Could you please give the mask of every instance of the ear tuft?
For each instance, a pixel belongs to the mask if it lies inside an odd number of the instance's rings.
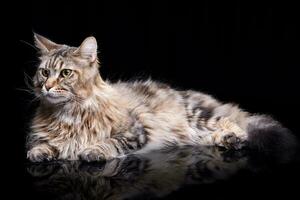
[[[46,38],[36,33],[34,33],[34,37],[35,45],[40,50],[42,54],[45,54],[52,50],[52,49],[56,49],[60,47],[62,45],[57,44]]]
[[[96,61],[97,57],[97,42],[95,38],[96,37],[87,37],[78,48],[75,52],[77,54],[83,58],[89,60],[91,62],[92,62]]]

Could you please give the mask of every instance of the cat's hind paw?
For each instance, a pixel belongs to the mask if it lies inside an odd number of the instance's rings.
[[[237,149],[235,150],[241,149],[246,146],[247,136],[247,135],[246,131],[241,128],[235,123],[231,122],[228,118],[224,118],[220,120],[219,120],[217,124],[216,123],[217,129],[213,134],[212,136],[214,144],[218,146],[224,147],[227,149]]]
[[[213,136],[215,145],[219,146],[224,147],[227,149],[233,149],[237,150],[242,149],[245,145],[246,147],[246,142],[244,138],[239,137],[233,132],[222,132],[220,133],[215,133],[214,138]]]
[[[245,143],[241,138],[237,137],[235,133],[231,132],[232,133],[229,133],[223,136],[221,140],[222,140],[221,142],[226,149],[237,149],[235,150],[242,149],[245,145]]]

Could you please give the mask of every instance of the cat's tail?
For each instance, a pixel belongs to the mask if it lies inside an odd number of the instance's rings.
[[[247,122],[248,144],[249,148],[256,151],[269,156],[275,157],[283,161],[287,161],[293,158],[296,153],[298,149],[298,142],[296,137],[292,134],[290,130],[286,128],[280,123],[269,116],[263,115],[255,115],[248,117]]]

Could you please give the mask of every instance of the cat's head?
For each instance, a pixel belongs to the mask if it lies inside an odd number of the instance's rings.
[[[94,83],[95,85],[98,77],[99,77],[97,53],[97,43],[95,37],[89,37],[85,39],[79,47],[72,47],[65,45],[55,43],[40,35],[34,33],[35,44],[40,52],[40,62],[33,80],[35,94],[44,102],[50,104],[63,104],[72,101],[77,101],[88,96],[91,91]]]

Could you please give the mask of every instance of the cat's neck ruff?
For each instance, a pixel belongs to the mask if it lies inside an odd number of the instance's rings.
[[[88,115],[92,117],[98,116],[102,119],[109,119],[118,123],[122,123],[123,120],[126,119],[125,115],[127,114],[126,109],[120,102],[120,98],[111,86],[107,84],[96,87],[95,85],[92,90],[91,95],[80,101],[72,101],[67,103],[61,107],[54,108],[53,113],[56,117],[60,121],[64,122],[68,124],[77,124],[81,123],[83,115]]]

